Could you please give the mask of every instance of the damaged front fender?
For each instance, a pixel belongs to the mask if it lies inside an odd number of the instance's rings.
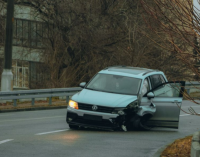
[[[138,120],[134,120],[134,123],[137,123],[132,125],[136,126],[136,129],[149,130],[152,128],[146,125],[146,124],[149,119],[155,114],[156,110],[156,107],[152,102],[151,105],[147,106],[140,106],[140,109],[138,110],[136,118]]]
[[[140,106],[140,108],[137,113],[137,115],[140,115],[138,116],[142,117],[147,114],[151,114],[153,116],[156,111],[156,106],[153,104],[152,104],[148,106]]]
[[[128,131],[129,129],[144,130],[148,130],[150,129],[146,124],[147,121],[153,116],[156,111],[156,107],[152,102],[151,105],[147,106],[139,106],[135,105],[131,107],[130,106],[130,105],[125,109],[123,111],[124,114],[119,114],[118,112],[119,115],[117,119],[118,124],[121,129],[125,131],[124,127],[127,127]]]

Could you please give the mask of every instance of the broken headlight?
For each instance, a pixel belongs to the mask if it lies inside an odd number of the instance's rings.
[[[117,108],[113,110],[112,114],[116,114],[123,115],[125,114],[124,109],[126,108]]]
[[[127,109],[136,109],[140,106],[138,106],[138,101],[137,100],[132,102],[127,106]]]

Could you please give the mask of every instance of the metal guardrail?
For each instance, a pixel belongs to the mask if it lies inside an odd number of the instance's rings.
[[[71,96],[76,93],[82,90],[82,88],[78,87],[75,87],[71,88],[63,88],[45,89],[27,90],[10,91],[8,92],[0,92],[0,100],[13,100],[14,104],[12,105],[17,106],[17,100],[20,99],[32,99],[32,104],[33,106],[35,102],[35,98],[49,98],[49,105],[53,104],[52,103],[52,97],[61,96],[66,96],[66,101],[68,104],[69,98],[69,96]]]
[[[192,82],[186,81],[185,84],[185,86],[200,86],[200,81],[190,81]]]
[[[33,106],[35,102],[35,98],[49,98],[49,105],[53,104],[52,103],[52,97],[61,96],[66,96],[66,101],[68,104],[69,98],[69,96],[71,96],[76,93],[82,90],[82,88],[78,87],[75,87],[71,88],[62,88],[44,89],[26,90],[22,90],[6,92],[0,92],[0,100],[13,100],[14,104],[12,105],[17,106],[17,100],[20,99],[32,99],[32,104]],[[198,88],[200,92],[200,82],[194,81],[191,82],[186,82],[186,84],[185,84],[187,92],[190,93],[190,90],[196,88]]]
[[[200,82],[198,81],[194,81],[188,82],[189,81],[185,82],[185,88],[188,94],[189,94],[193,92],[199,92],[200,94]]]

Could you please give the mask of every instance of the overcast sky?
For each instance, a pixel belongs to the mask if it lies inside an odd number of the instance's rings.
[[[199,0],[193,0],[194,4],[194,6],[198,8],[199,9],[200,9]]]

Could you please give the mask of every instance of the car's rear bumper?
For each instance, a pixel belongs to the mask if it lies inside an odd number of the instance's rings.
[[[75,125],[85,127],[101,129],[107,130],[111,130],[116,129],[119,127],[118,120],[118,116],[117,114],[113,114],[105,113],[95,112],[83,110],[77,110],[70,107],[68,107],[67,110],[67,115],[66,119],[67,123],[71,125]],[[85,115],[86,115],[90,116],[86,118]],[[100,119],[97,118],[101,117],[100,118]]]

